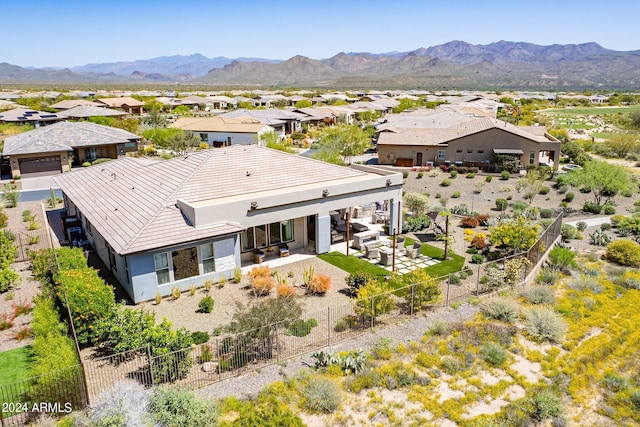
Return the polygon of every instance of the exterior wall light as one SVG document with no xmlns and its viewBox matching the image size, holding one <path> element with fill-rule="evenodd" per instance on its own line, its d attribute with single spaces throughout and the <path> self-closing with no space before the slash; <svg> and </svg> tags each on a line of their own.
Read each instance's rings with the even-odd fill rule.
<svg viewBox="0 0 640 427">
<path fill-rule="evenodd" d="M 386 186 L 391 186 L 392 182 L 392 181 L 391 179 L 387 179 L 386 182 Z"/>
<path fill-rule="evenodd" d="M 257 209 L 258 207 L 258 202 L 256 201 L 252 202 L 251 203 L 251 209 Z"/>
<path fill-rule="evenodd" d="M 324 189 L 322 192 L 322 197 L 328 197 L 329 193 L 329 190 L 328 189 Z"/>
</svg>

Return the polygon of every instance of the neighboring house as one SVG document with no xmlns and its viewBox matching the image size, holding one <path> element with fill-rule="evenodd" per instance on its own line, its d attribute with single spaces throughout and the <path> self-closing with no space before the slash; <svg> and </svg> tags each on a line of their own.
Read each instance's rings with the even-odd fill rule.
<svg viewBox="0 0 640 427">
<path fill-rule="evenodd" d="M 92 117 L 117 117 L 126 116 L 128 113 L 118 110 L 116 110 L 104 107 L 88 106 L 78 106 L 58 112 L 57 114 L 66 118 L 74 120 L 86 119 Z"/>
<path fill-rule="evenodd" d="M 53 113 L 45 112 L 23 108 L 17 108 L 1 112 L 0 113 L 0 122 L 19 124 L 30 124 L 36 127 L 48 125 L 57 122 L 65 120 L 65 118 L 57 114 Z"/>
<path fill-rule="evenodd" d="M 302 123 L 310 119 L 307 115 L 288 110 L 283 110 L 274 108 L 274 109 L 251 110 L 245 109 L 238 109 L 223 114 L 219 117 L 237 118 L 242 117 L 251 117 L 257 119 L 274 128 L 281 134 L 288 135 L 294 132 L 298 132 L 302 130 Z"/>
<path fill-rule="evenodd" d="M 137 144 L 141 137 L 123 130 L 87 122 L 61 122 L 6 138 L 4 142 L 3 157 L 8 157 L 11 165 L 12 176 L 22 176 L 30 174 L 53 174 L 69 171 L 72 163 L 76 165 L 99 158 L 116 158 L 125 156 L 127 150 L 137 150 Z"/>
<path fill-rule="evenodd" d="M 85 107 L 89 106 L 94 107 L 105 107 L 104 103 L 99 103 L 82 99 L 71 99 L 69 100 L 64 100 L 51 105 L 50 104 L 50 108 L 61 110 L 66 110 L 71 109 L 75 107 L 81 106 Z"/>
<path fill-rule="evenodd" d="M 222 276 L 230 278 L 243 261 L 252 263 L 256 249 L 278 255 L 278 244 L 286 242 L 290 250 L 314 248 L 316 253 L 328 253 L 331 242 L 331 212 L 380 201 L 389 201 L 392 217 L 400 213 L 403 181 L 401 174 L 361 165 L 346 168 L 254 145 L 200 151 L 155 164 L 143 164 L 133 158 L 126 158 L 58 176 L 55 180 L 63 191 L 66 213 L 79 219 L 90 243 L 135 303 L 152 299 L 158 294 L 168 295 L 174 286 L 186 291 L 191 285 L 202 286 L 206 280 L 218 281 Z"/>
<path fill-rule="evenodd" d="M 212 147 L 222 147 L 234 145 L 242 145 L 259 144 L 262 136 L 266 133 L 275 132 L 275 129 L 266 125 L 259 120 L 248 117 L 242 117 L 234 119 L 217 116 L 201 118 L 183 117 L 178 119 L 168 127 L 185 130 L 192 134 L 197 136 Z"/>
<path fill-rule="evenodd" d="M 388 121 L 379 127 L 377 143 L 378 159 L 379 164 L 406 166 L 452 165 L 456 164 L 482 166 L 487 168 L 493 166 L 495 154 L 515 156 L 522 167 L 539 165 L 542 157 L 549 159 L 557 170 L 560 153 L 560 142 L 546 132 L 546 128 L 542 126 L 521 127 L 488 117 L 472 117 L 452 111 L 443 110 L 429 114 L 420 112 L 390 116 Z"/>
<path fill-rule="evenodd" d="M 125 111 L 130 114 L 141 114 L 144 112 L 143 108 L 145 103 L 128 96 L 122 96 L 124 97 L 108 98 L 98 98 L 95 102 L 103 104 L 108 107 L 121 109 Z"/>
</svg>

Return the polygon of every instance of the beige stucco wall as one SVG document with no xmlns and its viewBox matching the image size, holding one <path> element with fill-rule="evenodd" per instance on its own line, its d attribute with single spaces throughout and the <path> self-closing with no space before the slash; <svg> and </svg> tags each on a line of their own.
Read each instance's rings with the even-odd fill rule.
<svg viewBox="0 0 640 427">
<path fill-rule="evenodd" d="M 463 137 L 449 142 L 448 147 L 390 145 L 378 144 L 378 164 L 395 164 L 395 160 L 401 158 L 410 158 L 414 160 L 414 165 L 418 165 L 416 161 L 418 153 L 422 153 L 422 166 L 426 165 L 426 162 L 436 159 L 435 164 L 439 164 L 448 159 L 452 163 L 458 161 L 483 162 L 487 160 L 493 161 L 493 149 L 519 149 L 524 152 L 520 157 L 521 164 L 525 166 L 529 165 L 529 152 L 535 152 L 534 165 L 538 165 L 540 151 L 552 151 L 552 159 L 557 168 L 560 151 L 560 142 L 536 142 L 512 133 L 497 128 L 493 128 L 486 131 Z M 437 160 L 437 151 L 445 149 L 445 159 Z"/>
</svg>

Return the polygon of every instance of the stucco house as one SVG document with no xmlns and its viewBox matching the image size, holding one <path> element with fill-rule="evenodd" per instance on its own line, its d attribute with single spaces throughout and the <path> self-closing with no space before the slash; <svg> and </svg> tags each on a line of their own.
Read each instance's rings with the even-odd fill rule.
<svg viewBox="0 0 640 427">
<path fill-rule="evenodd" d="M 516 157 L 522 167 L 539 165 L 543 157 L 557 169 L 560 155 L 560 141 L 547 133 L 545 126 L 533 126 L 527 127 L 517 126 L 486 116 L 470 116 L 454 111 L 442 110 L 434 113 L 417 112 L 390 116 L 387 122 L 378 127 L 377 147 L 379 164 L 402 166 L 435 166 L 443 164 L 472 165 L 493 168 L 495 155 L 507 155 Z"/>
<path fill-rule="evenodd" d="M 216 116 L 202 118 L 182 117 L 177 120 L 168 127 L 181 129 L 199 137 L 202 142 L 206 142 L 210 147 L 221 147 L 235 145 L 259 144 L 263 135 L 270 132 L 275 132 L 275 129 L 262 123 L 261 121 L 248 117 L 242 117 L 234 119 Z"/>
<path fill-rule="evenodd" d="M 134 98 L 127 96 L 111 98 L 100 98 L 95 100 L 95 102 L 111 108 L 116 108 L 121 109 L 125 111 L 130 114 L 142 114 L 144 111 L 143 106 L 144 108 L 145 103 L 138 100 Z"/>
<path fill-rule="evenodd" d="M 36 127 L 44 126 L 65 120 L 65 118 L 57 114 L 24 108 L 16 108 L 9 110 L 0 112 L 0 122 L 16 124 L 30 124 Z"/>
<path fill-rule="evenodd" d="M 157 293 L 168 296 L 175 285 L 186 291 L 191 285 L 201 286 L 207 279 L 217 281 L 221 276 L 232 277 L 235 268 L 255 260 L 254 255 L 278 256 L 278 244 L 286 243 L 292 252 L 303 249 L 323 253 L 330 251 L 332 212 L 377 201 L 390 201 L 391 215 L 398 215 L 401 208 L 402 174 L 361 165 L 342 167 L 254 145 L 236 145 L 226 148 L 200 151 L 162 162 L 143 164 L 138 159 L 126 158 L 55 177 L 62 191 L 67 215 L 78 218 L 88 240 L 134 302 L 153 299 Z"/>
<path fill-rule="evenodd" d="M 60 122 L 6 138 L 4 142 L 2 156 L 9 158 L 12 176 L 24 176 L 30 174 L 42 174 L 47 175 L 70 171 L 71 165 L 80 165 L 86 161 L 90 161 L 100 158 L 110 158 L 115 159 L 126 155 L 127 150 L 136 150 L 140 137 L 124 130 L 87 122 Z"/>
</svg>

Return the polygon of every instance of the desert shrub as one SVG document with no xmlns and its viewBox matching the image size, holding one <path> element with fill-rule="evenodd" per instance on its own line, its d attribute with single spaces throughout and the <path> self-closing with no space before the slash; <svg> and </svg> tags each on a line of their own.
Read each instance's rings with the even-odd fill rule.
<svg viewBox="0 0 640 427">
<path fill-rule="evenodd" d="M 546 219 L 553 218 L 555 215 L 555 213 L 553 209 L 545 208 L 541 209 L 540 210 L 540 217 L 544 219 Z"/>
<path fill-rule="evenodd" d="M 15 261 L 16 252 L 16 248 L 13 243 L 11 237 L 8 233 L 0 232 L 0 293 L 6 292 L 20 282 L 21 276 L 11 268 L 11 264 Z"/>
<path fill-rule="evenodd" d="M 471 216 L 468 216 L 461 219 L 460 224 L 463 228 L 474 228 L 479 226 L 480 224 L 479 220 L 475 217 Z"/>
<path fill-rule="evenodd" d="M 521 294 L 526 300 L 528 302 L 532 304 L 550 304 L 554 302 L 554 294 L 552 290 L 545 286 L 535 285 L 524 289 Z"/>
<path fill-rule="evenodd" d="M 240 283 L 242 278 L 242 269 L 239 267 L 235 267 L 233 271 L 233 279 L 235 283 Z"/>
<path fill-rule="evenodd" d="M 214 305 L 214 298 L 209 295 L 205 295 L 199 302 L 198 307 L 198 311 L 202 313 L 211 313 L 213 309 Z"/>
<path fill-rule="evenodd" d="M 424 175 L 424 173 L 420 171 L 420 173 L 419 171 L 416 177 L 418 179 L 422 179 Z"/>
<path fill-rule="evenodd" d="M 480 309 L 483 315 L 488 318 L 502 321 L 508 323 L 513 323 L 518 316 L 519 308 L 518 304 L 512 300 L 503 298 L 493 298 L 484 302 L 480 305 Z"/>
<path fill-rule="evenodd" d="M 621 280 L 621 284 L 625 287 L 629 289 L 633 289 L 640 290 L 640 272 L 630 270 L 622 274 Z"/>
<path fill-rule="evenodd" d="M 526 411 L 531 419 L 536 422 L 541 422 L 549 419 L 560 420 L 563 411 L 561 399 L 555 395 L 551 390 L 544 389 L 533 392 L 527 399 L 525 405 Z"/>
<path fill-rule="evenodd" d="M 83 346 L 90 346 L 96 343 L 100 333 L 94 325 L 112 316 L 116 309 L 113 288 L 105 283 L 96 270 L 91 268 L 78 269 L 60 271 L 55 275 L 56 288 L 60 293 L 65 295 L 66 301 L 61 301 L 64 305 L 68 304 L 69 309 L 73 318 L 78 341 Z"/>
<path fill-rule="evenodd" d="M 587 224 L 585 221 L 580 221 L 576 224 L 576 228 L 580 231 L 582 232 L 583 231 L 586 229 L 588 225 Z"/>
<path fill-rule="evenodd" d="M 553 310 L 545 307 L 533 307 L 523 310 L 522 314 L 525 331 L 537 341 L 548 341 L 557 343 L 561 342 L 567 329 L 567 327 L 563 319 Z"/>
<path fill-rule="evenodd" d="M 422 230 L 428 227 L 431 223 L 431 218 L 426 215 L 419 215 L 407 218 L 403 223 L 402 228 L 402 232 L 405 233 L 413 232 Z"/>
<path fill-rule="evenodd" d="M 406 293 L 404 297 L 406 302 L 409 304 L 413 304 L 414 310 L 418 311 L 426 308 L 437 301 L 441 293 L 440 287 L 438 281 L 431 277 L 422 269 L 416 269 L 402 276 L 402 285 L 406 286 L 410 285 L 414 285 L 412 291 Z"/>
<path fill-rule="evenodd" d="M 186 388 L 175 386 L 164 386 L 153 389 L 150 397 L 149 408 L 154 420 L 160 425 L 170 426 L 197 427 L 208 425 L 214 425 L 216 417 L 215 409 L 211 402 L 201 397 L 197 396 L 193 390 Z"/>
<path fill-rule="evenodd" d="M 483 235 L 477 234 L 479 235 L 474 236 L 471 242 L 471 246 L 475 249 L 477 250 L 481 250 L 485 248 L 486 246 L 486 237 Z"/>
<path fill-rule="evenodd" d="M 586 201 L 583 205 L 582 210 L 585 212 L 596 214 L 600 214 L 602 210 L 602 205 L 596 204 L 598 203 Z"/>
<path fill-rule="evenodd" d="M 506 210 L 508 206 L 508 202 L 506 199 L 502 198 L 498 198 L 495 202 L 497 210 L 501 211 L 505 211 Z"/>
<path fill-rule="evenodd" d="M 405 179 L 409 176 L 409 172 L 407 171 L 403 171 L 402 176 L 403 174 L 403 179 Z"/>
<path fill-rule="evenodd" d="M 575 193 L 571 192 L 567 192 L 563 200 L 568 203 L 570 203 L 574 200 L 575 196 Z"/>
<path fill-rule="evenodd" d="M 308 288 L 312 293 L 316 294 L 320 294 L 324 295 L 330 289 L 331 285 L 331 277 L 327 275 L 323 274 L 316 274 L 311 280 L 308 286 Z"/>
<path fill-rule="evenodd" d="M 457 177 L 458 173 L 458 171 L 454 169 L 450 171 L 450 176 L 453 180 L 454 179 Z"/>
<path fill-rule="evenodd" d="M 488 363 L 493 366 L 502 366 L 508 358 L 508 353 L 503 347 L 496 343 L 488 342 L 481 347 L 480 351 L 480 355 L 484 361 Z"/>
<path fill-rule="evenodd" d="M 479 254 L 475 253 L 477 254 L 473 254 L 471 258 L 471 262 L 476 264 L 480 264 L 484 263 L 485 258 L 483 255 Z"/>
<path fill-rule="evenodd" d="M 631 394 L 629 399 L 635 411 L 640 411 L 640 390 L 636 390 Z"/>
<path fill-rule="evenodd" d="M 501 180 L 508 180 L 510 177 L 510 173 L 507 171 L 502 171 L 500 176 Z"/>
<path fill-rule="evenodd" d="M 618 239 L 608 245 L 604 256 L 607 260 L 615 263 L 621 265 L 635 267 L 640 267 L 640 245 L 633 241 L 626 239 Z"/>
<path fill-rule="evenodd" d="M 449 329 L 449 324 L 443 321 L 436 321 L 429 327 L 428 332 L 433 335 L 442 336 L 448 334 L 450 327 Z"/>
<path fill-rule="evenodd" d="M 317 326 L 317 321 L 313 318 L 306 321 L 301 319 L 297 319 L 290 323 L 287 329 L 287 334 L 292 335 L 298 337 L 303 337 L 307 336 L 311 332 L 312 328 Z"/>
<path fill-rule="evenodd" d="M 602 381 L 603 385 L 610 391 L 616 393 L 620 391 L 626 390 L 630 385 L 629 380 L 617 374 L 613 373 L 606 373 Z"/>
<path fill-rule="evenodd" d="M 370 280 L 363 286 L 358 289 L 356 296 L 356 305 L 354 309 L 356 314 L 360 316 L 369 318 L 379 316 L 393 310 L 396 306 L 396 302 L 393 296 L 390 292 L 392 288 L 385 282 L 381 282 Z"/>
<path fill-rule="evenodd" d="M 151 415 L 148 413 L 150 390 L 145 389 L 142 385 L 132 381 L 123 381 L 114 385 L 100 394 L 88 410 L 82 413 L 77 413 L 74 425 L 79 426 L 99 426 L 101 427 L 132 426 L 152 425 Z"/>
<path fill-rule="evenodd" d="M 472 172 L 470 172 L 466 174 L 466 178 L 468 179 L 472 179 L 475 178 L 476 174 Z"/>
<path fill-rule="evenodd" d="M 577 277 L 573 277 L 567 281 L 567 286 L 572 289 L 582 292 L 588 290 L 596 294 L 599 294 L 603 288 L 598 279 L 595 277 L 590 276 L 586 274 L 583 274 Z"/>
<path fill-rule="evenodd" d="M 608 203 L 603 206 L 603 213 L 606 215 L 611 215 L 615 214 L 615 207 L 611 204 Z"/>
<path fill-rule="evenodd" d="M 622 224 L 626 219 L 625 215 L 617 214 L 615 215 L 613 215 L 610 219 L 612 226 L 617 228 L 621 222 Z"/>
<path fill-rule="evenodd" d="M 335 332 L 343 332 L 347 330 L 351 327 L 353 323 L 351 318 L 349 317 L 342 317 L 335 322 L 334 329 Z"/>
<path fill-rule="evenodd" d="M 269 293 L 275 286 L 275 281 L 271 275 L 267 266 L 268 274 L 260 273 L 251 274 L 254 270 L 261 267 L 254 267 L 249 273 L 251 280 L 251 287 L 257 295 L 265 295 Z"/>
<path fill-rule="evenodd" d="M 544 195 L 548 194 L 550 192 L 550 188 L 547 186 L 542 186 L 539 190 L 538 194 Z"/>
<path fill-rule="evenodd" d="M 358 289 L 363 286 L 370 281 L 375 280 L 374 276 L 368 273 L 360 272 L 356 272 L 350 274 L 346 279 L 347 288 L 346 293 L 349 297 L 354 298 L 357 294 Z"/>
<path fill-rule="evenodd" d="M 303 404 L 304 408 L 312 412 L 331 413 L 338 409 L 343 399 L 342 393 L 338 384 L 327 378 L 313 376 L 301 387 L 301 394 L 303 398 Z"/>
<path fill-rule="evenodd" d="M 567 242 L 567 241 L 575 239 L 580 240 L 582 237 L 582 235 L 577 228 L 569 224 L 564 223 L 566 224 L 562 224 L 561 231 L 561 237 L 563 241 Z"/>
<path fill-rule="evenodd" d="M 272 427 L 286 426 L 289 427 L 302 427 L 305 425 L 299 416 L 295 414 L 286 402 L 279 396 L 273 393 L 263 392 L 256 398 L 241 400 L 235 397 L 230 397 L 223 400 L 220 404 L 219 410 L 222 415 L 223 421 L 220 425 L 231 427 L 257 426 Z"/>
<path fill-rule="evenodd" d="M 548 258 L 549 262 L 549 266 L 552 270 L 565 272 L 569 270 L 577 267 L 577 263 L 575 259 L 576 256 L 574 252 L 569 249 L 559 245 L 555 245 L 553 249 L 550 250 Z"/>
<path fill-rule="evenodd" d="M 276 287 L 276 294 L 280 297 L 294 297 L 296 294 L 296 288 L 286 283 L 279 283 Z"/>
<path fill-rule="evenodd" d="M 488 183 L 492 181 L 492 177 L 491 175 L 487 175 L 486 177 L 485 175 L 485 181 Z"/>
<path fill-rule="evenodd" d="M 610 242 L 611 244 L 611 237 L 607 234 L 601 229 L 597 229 L 599 230 L 594 231 L 594 233 L 590 234 L 590 241 L 592 245 L 599 246 L 607 246 Z"/>
<path fill-rule="evenodd" d="M 450 209 L 451 214 L 456 215 L 470 215 L 470 211 L 468 206 L 466 204 L 462 203 L 462 204 L 454 206 Z"/>
<path fill-rule="evenodd" d="M 446 187 L 450 186 L 452 184 L 452 180 L 449 178 L 445 178 L 447 179 L 443 179 L 440 184 L 441 186 Z"/>
<path fill-rule="evenodd" d="M 451 197 L 454 198 L 459 198 L 461 197 L 461 193 L 458 191 L 456 191 L 452 193 Z"/>
<path fill-rule="evenodd" d="M 55 255 L 52 249 L 33 251 L 30 254 L 34 277 L 48 287 L 53 286 L 54 282 L 54 275 L 59 271 L 87 268 L 87 261 L 81 248 L 62 247 L 55 250 Z"/>
<path fill-rule="evenodd" d="M 191 337 L 193 342 L 193 344 L 198 345 L 203 344 L 209 341 L 210 337 L 210 336 L 207 332 L 203 331 L 195 331 L 191 333 Z"/>
</svg>

